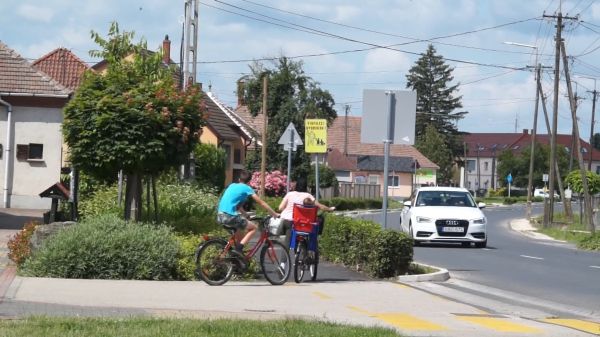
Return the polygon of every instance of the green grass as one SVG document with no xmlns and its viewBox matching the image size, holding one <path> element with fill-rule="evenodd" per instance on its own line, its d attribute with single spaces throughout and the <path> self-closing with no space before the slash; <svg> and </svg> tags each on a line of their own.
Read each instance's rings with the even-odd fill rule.
<svg viewBox="0 0 600 337">
<path fill-rule="evenodd" d="M 132 318 L 64 318 L 32 317 L 21 320 L 0 320 L 0 336 L 5 337 L 21 336 L 36 337 L 113 337 L 121 336 L 134 337 L 161 337 L 165 336 L 176 337 L 180 336 L 209 337 L 277 337 L 281 336 L 292 337 L 315 337 L 319 336 L 344 337 L 374 337 L 401 336 L 393 330 L 384 328 L 351 326 L 338 324 L 297 320 L 275 320 L 261 321 L 224 319 L 214 320 Z"/>
<path fill-rule="evenodd" d="M 533 226 L 537 228 L 537 231 L 558 240 L 561 240 L 576 244 L 580 248 L 584 249 L 597 250 L 596 246 L 600 240 L 598 234 L 592 238 L 585 224 L 581 224 L 579 214 L 575 213 L 573 215 L 573 223 L 570 224 L 564 213 L 555 213 L 554 218 L 554 222 L 551 227 L 546 228 L 542 228 L 543 216 L 535 218 L 532 222 Z M 583 241 L 588 243 L 582 245 Z M 590 240 L 593 242 L 590 244 Z"/>
</svg>

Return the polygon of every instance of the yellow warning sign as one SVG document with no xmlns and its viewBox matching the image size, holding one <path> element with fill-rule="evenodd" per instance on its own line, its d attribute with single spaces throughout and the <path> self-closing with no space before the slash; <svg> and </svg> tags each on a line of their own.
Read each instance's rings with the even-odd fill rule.
<svg viewBox="0 0 600 337">
<path fill-rule="evenodd" d="M 305 119 L 305 153 L 327 153 L 327 123 L 326 119 Z"/>
</svg>

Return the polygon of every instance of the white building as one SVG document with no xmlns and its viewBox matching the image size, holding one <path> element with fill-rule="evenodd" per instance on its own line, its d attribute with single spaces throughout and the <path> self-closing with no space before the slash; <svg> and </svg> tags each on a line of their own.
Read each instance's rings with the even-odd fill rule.
<svg viewBox="0 0 600 337">
<path fill-rule="evenodd" d="M 42 72 L 34 68 L 31 64 L 0 41 L 0 189 L 2 193 L 2 203 L 0 207 L 10 208 L 50 209 L 50 199 L 41 199 L 38 194 L 60 180 L 62 150 L 62 140 L 61 127 L 63 119 L 63 108 L 69 99 L 69 90 L 58 83 Z"/>
</svg>

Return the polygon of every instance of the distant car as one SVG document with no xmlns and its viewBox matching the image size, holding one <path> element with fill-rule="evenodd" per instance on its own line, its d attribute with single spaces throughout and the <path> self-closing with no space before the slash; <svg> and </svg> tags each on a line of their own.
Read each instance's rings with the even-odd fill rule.
<svg viewBox="0 0 600 337">
<path fill-rule="evenodd" d="M 410 200 L 404 202 L 404 207 L 401 214 L 401 229 L 414 240 L 414 244 L 418 245 L 423 242 L 459 242 L 468 247 L 473 242 L 476 247 L 483 248 L 487 246 L 487 232 L 486 228 L 487 220 L 481 209 L 485 207 L 485 203 L 477 204 L 468 190 L 463 188 L 447 187 L 423 187 L 414 191 Z"/>
<path fill-rule="evenodd" d="M 549 198 L 549 192 L 541 188 L 535 188 L 533 196 L 536 197 Z M 560 196 L 555 191 L 554 196 L 555 199 L 560 199 Z"/>
</svg>

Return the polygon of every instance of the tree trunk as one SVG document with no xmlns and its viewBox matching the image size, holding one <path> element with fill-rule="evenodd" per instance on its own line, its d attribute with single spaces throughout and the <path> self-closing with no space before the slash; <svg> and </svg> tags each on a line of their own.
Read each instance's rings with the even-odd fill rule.
<svg viewBox="0 0 600 337">
<path fill-rule="evenodd" d="M 125 205 L 124 218 L 127 220 L 139 221 L 141 219 L 142 199 L 142 186 L 141 175 L 138 173 L 127 173 Z"/>
</svg>

